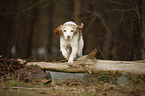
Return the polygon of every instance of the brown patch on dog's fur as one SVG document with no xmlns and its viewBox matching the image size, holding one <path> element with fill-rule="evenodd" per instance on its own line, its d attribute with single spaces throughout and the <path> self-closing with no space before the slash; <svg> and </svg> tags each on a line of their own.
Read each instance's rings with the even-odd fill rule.
<svg viewBox="0 0 145 96">
<path fill-rule="evenodd" d="M 60 36 L 60 31 L 62 30 L 60 30 L 62 27 L 62 25 L 58 26 L 54 31 L 54 32 L 56 36 Z"/>
</svg>

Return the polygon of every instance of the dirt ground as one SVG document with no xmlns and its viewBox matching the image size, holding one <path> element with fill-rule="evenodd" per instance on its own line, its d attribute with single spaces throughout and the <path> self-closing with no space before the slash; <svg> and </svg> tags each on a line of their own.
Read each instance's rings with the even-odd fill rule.
<svg viewBox="0 0 145 96">
<path fill-rule="evenodd" d="M 0 96 L 145 96 L 145 82 L 141 79 L 137 80 L 137 81 L 130 84 L 129 85 L 119 84 L 116 82 L 116 78 L 115 75 L 105 74 L 96 74 L 98 75 L 91 76 L 83 79 L 79 79 L 75 78 L 76 79 L 70 79 L 59 81 L 54 81 L 50 82 L 49 80 L 44 79 L 36 80 L 20 81 L 21 80 L 17 78 L 9 80 L 4 81 L 3 82 L 1 78 L 0 87 Z"/>
<path fill-rule="evenodd" d="M 3 76 L 1 73 L 0 76 L 0 96 L 145 96 L 145 77 L 143 76 L 132 75 L 132 74 L 125 75 L 126 77 L 119 80 L 126 80 L 125 82 L 121 82 L 125 84 L 122 84 L 118 82 L 119 81 L 118 78 L 122 76 L 109 73 L 104 73 L 102 72 L 94 74 L 87 74 L 89 75 L 83 78 L 71 78 L 64 80 L 59 81 L 55 80 L 49 80 L 44 78 L 46 78 L 46 74 L 37 66 L 28 66 L 30 67 L 21 68 L 18 70 L 14 72 L 12 72 L 8 71 L 7 73 L 3 71 Z M 127 77 L 128 80 L 124 79 Z"/>
<path fill-rule="evenodd" d="M 28 89 L 20 89 L 22 88 L 18 89 L 0 89 L 0 96 L 21 96 L 19 95 L 24 96 L 129 96 L 129 94 L 127 93 L 110 90 L 111 91 L 106 91 L 102 92 L 104 91 L 97 92 L 96 88 L 92 87 L 87 88 L 89 87 L 84 88 L 80 86 L 78 87 L 56 87 L 48 88 Z"/>
</svg>

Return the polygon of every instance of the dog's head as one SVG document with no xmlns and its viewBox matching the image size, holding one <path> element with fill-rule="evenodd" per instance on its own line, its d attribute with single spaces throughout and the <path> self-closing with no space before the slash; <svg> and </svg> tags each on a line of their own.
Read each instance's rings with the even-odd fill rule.
<svg viewBox="0 0 145 96">
<path fill-rule="evenodd" d="M 71 21 L 69 21 L 67 22 L 62 25 L 61 25 L 54 30 L 55 35 L 59 36 L 62 35 L 63 35 L 65 39 L 72 39 L 73 35 L 79 33 L 82 28 L 83 28 L 83 23 L 80 24 L 82 25 L 77 25 L 73 22 Z"/>
</svg>

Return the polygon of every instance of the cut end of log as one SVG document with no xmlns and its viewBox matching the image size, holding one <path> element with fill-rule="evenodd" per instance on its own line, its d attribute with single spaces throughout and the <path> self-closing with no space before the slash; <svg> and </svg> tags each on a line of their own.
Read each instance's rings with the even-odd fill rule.
<svg viewBox="0 0 145 96">
<path fill-rule="evenodd" d="M 85 58 L 90 59 L 94 59 L 96 55 L 97 51 L 97 49 L 95 49 Z"/>
</svg>

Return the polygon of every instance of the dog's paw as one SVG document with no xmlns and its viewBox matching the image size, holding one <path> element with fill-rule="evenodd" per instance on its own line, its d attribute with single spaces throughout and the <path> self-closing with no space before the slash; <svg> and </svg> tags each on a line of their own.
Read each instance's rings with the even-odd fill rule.
<svg viewBox="0 0 145 96">
<path fill-rule="evenodd" d="M 69 68 L 70 67 L 73 67 L 73 65 L 68 63 Z"/>
<path fill-rule="evenodd" d="M 73 63 L 73 59 L 69 58 L 68 63 L 68 65 L 72 65 Z"/>
</svg>

